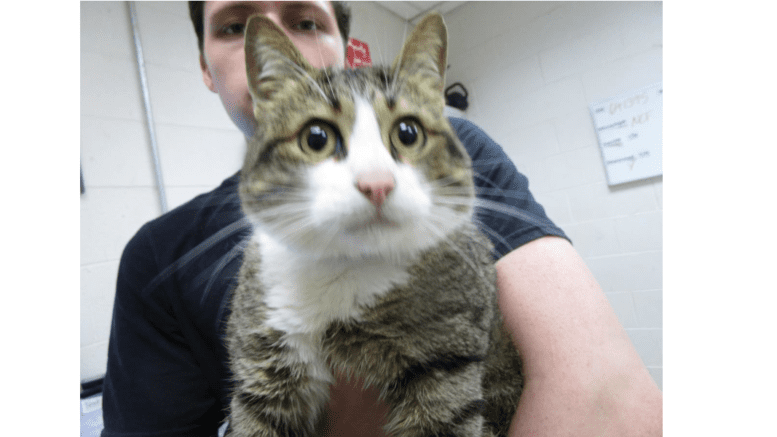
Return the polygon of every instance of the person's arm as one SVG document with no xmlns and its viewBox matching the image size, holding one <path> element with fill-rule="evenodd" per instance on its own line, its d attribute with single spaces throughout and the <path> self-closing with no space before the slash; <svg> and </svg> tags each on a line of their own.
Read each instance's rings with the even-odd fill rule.
<svg viewBox="0 0 777 437">
<path fill-rule="evenodd" d="M 581 258 L 567 240 L 549 236 L 540 238 L 517 248 L 499 260 L 497 265 L 499 304 L 524 360 L 525 388 L 517 410 L 518 420 L 513 420 L 510 430 L 510 437 L 537 436 L 662 436 L 662 394 L 647 371 L 601 289 Z"/>
</svg>

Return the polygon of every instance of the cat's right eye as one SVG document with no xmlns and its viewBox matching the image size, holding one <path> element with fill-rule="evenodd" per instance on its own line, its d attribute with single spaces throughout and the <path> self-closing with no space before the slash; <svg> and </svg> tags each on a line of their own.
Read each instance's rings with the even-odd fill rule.
<svg viewBox="0 0 777 437">
<path fill-rule="evenodd" d="M 299 144 L 303 151 L 318 158 L 325 158 L 335 154 L 342 154 L 342 143 L 338 133 L 330 124 L 320 121 L 313 121 L 305 126 L 299 134 Z"/>
</svg>

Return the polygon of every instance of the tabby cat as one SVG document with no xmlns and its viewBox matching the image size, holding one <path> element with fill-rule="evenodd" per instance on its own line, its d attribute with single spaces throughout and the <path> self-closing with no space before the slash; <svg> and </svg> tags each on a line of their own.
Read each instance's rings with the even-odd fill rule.
<svg viewBox="0 0 777 437">
<path fill-rule="evenodd" d="M 443 114 L 444 71 L 446 66 L 447 32 L 441 17 L 433 13 L 420 21 L 391 67 L 374 67 L 356 70 L 316 69 L 310 66 L 282 31 L 267 19 L 256 15 L 246 24 L 245 45 L 249 83 L 259 127 L 248 148 L 238 187 L 242 206 L 254 229 L 244 257 L 228 325 L 228 345 L 235 386 L 231 403 L 229 436 L 316 436 L 335 374 L 354 375 L 378 390 L 390 409 L 384 431 L 396 436 L 505 436 L 519 400 L 522 384 L 520 359 L 503 325 L 496 301 L 495 274 L 490 243 L 473 224 L 474 186 L 470 158 Z"/>
</svg>

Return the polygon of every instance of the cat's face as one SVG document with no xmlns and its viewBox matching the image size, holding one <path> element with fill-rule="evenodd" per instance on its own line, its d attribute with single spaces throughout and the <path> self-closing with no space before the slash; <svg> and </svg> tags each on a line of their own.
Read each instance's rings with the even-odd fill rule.
<svg viewBox="0 0 777 437">
<path fill-rule="evenodd" d="M 253 114 L 253 108 L 246 75 L 243 30 L 249 17 L 256 14 L 263 15 L 275 23 L 295 45 L 310 64 L 318 68 L 333 65 L 344 66 L 344 48 L 332 5 L 327 1 L 287 2 L 251 2 L 219 1 L 205 3 L 203 13 L 203 53 L 200 62 L 204 82 L 209 89 L 218 94 L 231 119 L 247 137 L 253 136 L 256 123 Z"/>
<path fill-rule="evenodd" d="M 342 257 L 378 256 L 400 257 L 434 245 L 454 229 L 470 220 L 472 193 L 472 177 L 469 158 L 443 114 L 443 93 L 446 40 L 445 28 L 440 16 L 430 16 L 420 22 L 392 67 L 354 70 L 318 70 L 310 66 L 280 30 L 264 17 L 251 18 L 246 31 L 246 56 L 249 81 L 258 125 L 257 133 L 250 143 L 241 175 L 240 194 L 244 210 L 255 225 L 274 238 L 299 250 L 325 256 Z"/>
</svg>

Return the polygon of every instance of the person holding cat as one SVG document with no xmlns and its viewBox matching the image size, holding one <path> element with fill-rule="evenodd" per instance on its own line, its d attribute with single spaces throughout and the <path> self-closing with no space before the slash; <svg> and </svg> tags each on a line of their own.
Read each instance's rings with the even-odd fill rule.
<svg viewBox="0 0 777 437">
<path fill-rule="evenodd" d="M 588 269 L 559 229 L 551 223 L 528 191 L 528 181 L 519 173 L 497 145 L 473 124 L 452 118 L 451 125 L 466 148 L 481 179 L 478 185 L 489 198 L 521 213 L 512 215 L 489 213 L 477 217 L 484 227 L 493 230 L 500 309 L 523 358 L 524 390 L 510 432 L 510 436 L 537 435 L 661 435 L 661 396 Z M 157 436 L 214 435 L 223 418 L 230 389 L 223 338 L 229 302 L 247 228 L 241 216 L 235 175 L 213 190 L 145 225 L 127 245 L 120 265 L 103 396 L 105 429 L 102 436 L 153 435 Z M 219 96 L 230 117 L 249 139 L 263 116 L 254 112 L 246 71 L 243 33 L 248 17 L 260 13 L 280 27 L 312 67 L 343 65 L 350 18 L 347 6 L 339 2 L 189 2 L 201 54 L 200 59 L 205 85 Z M 326 436 L 381 435 L 386 409 L 374 390 L 361 390 L 359 381 L 338 380 L 331 390 Z M 504 197 L 492 193 L 499 191 L 511 194 Z"/>
</svg>

